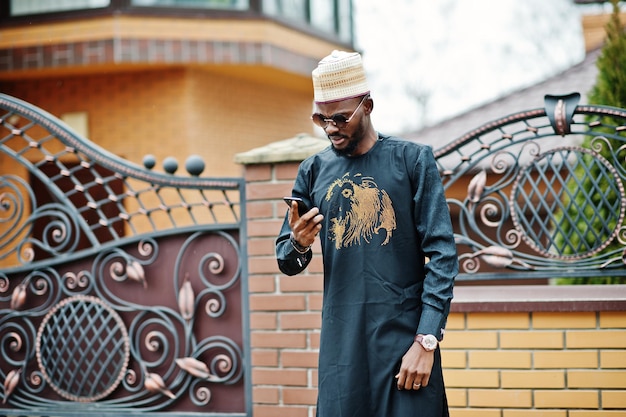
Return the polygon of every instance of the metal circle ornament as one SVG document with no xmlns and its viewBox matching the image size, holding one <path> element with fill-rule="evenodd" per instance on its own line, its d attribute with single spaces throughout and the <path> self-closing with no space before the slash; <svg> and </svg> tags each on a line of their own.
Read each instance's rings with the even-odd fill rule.
<svg viewBox="0 0 626 417">
<path fill-rule="evenodd" d="M 104 398 L 116 389 L 125 374 L 128 365 L 130 349 L 127 330 L 120 316 L 107 304 L 95 297 L 80 295 L 65 299 L 53 307 L 45 316 L 37 332 L 36 351 L 38 366 L 44 378 L 53 390 L 62 397 L 75 402 L 92 402 Z"/>
<path fill-rule="evenodd" d="M 565 260 L 581 259 L 593 256 L 608 246 L 617 236 L 622 226 L 626 209 L 626 200 L 624 196 L 624 188 L 617 170 L 600 154 L 592 150 L 579 147 L 559 147 L 536 156 L 533 161 L 521 169 L 513 184 L 509 201 L 511 210 L 511 217 L 515 228 L 530 248 L 547 257 Z M 542 213 L 555 213 L 554 216 L 541 216 Z"/>
</svg>

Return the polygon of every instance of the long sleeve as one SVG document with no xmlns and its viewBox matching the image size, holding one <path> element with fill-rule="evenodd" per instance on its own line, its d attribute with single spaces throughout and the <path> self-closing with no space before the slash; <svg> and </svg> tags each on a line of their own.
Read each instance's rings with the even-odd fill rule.
<svg viewBox="0 0 626 417">
<path fill-rule="evenodd" d="M 416 165 L 416 176 L 420 179 L 414 199 L 415 203 L 415 219 L 417 230 L 422 246 L 422 251 L 429 260 L 425 267 L 426 273 L 422 298 L 423 305 L 421 317 L 417 330 L 418 334 L 432 334 L 441 339 L 443 334 L 453 295 L 454 280 L 458 272 L 458 259 L 449 210 L 446 201 L 440 175 L 437 169 L 432 150 L 429 148 L 422 152 Z"/>
<path fill-rule="evenodd" d="M 301 272 L 305 269 L 312 259 L 312 250 L 302 254 L 295 250 L 289 239 L 291 231 L 288 222 L 286 213 L 280 233 L 276 240 L 275 246 L 276 252 L 276 256 L 279 268 L 283 273 L 290 276 L 295 275 Z"/>
</svg>

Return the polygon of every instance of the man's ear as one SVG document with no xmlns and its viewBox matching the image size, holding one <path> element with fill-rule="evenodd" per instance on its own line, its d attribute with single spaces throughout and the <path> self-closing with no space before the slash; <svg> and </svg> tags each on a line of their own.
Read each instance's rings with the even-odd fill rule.
<svg viewBox="0 0 626 417">
<path fill-rule="evenodd" d="M 374 106 L 374 102 L 371 96 L 370 95 L 364 104 L 366 114 L 368 114 L 372 113 Z"/>
</svg>

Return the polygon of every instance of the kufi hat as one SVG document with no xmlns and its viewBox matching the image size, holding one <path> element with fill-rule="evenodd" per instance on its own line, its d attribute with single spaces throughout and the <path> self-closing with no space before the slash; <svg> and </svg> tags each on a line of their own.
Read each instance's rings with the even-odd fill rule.
<svg viewBox="0 0 626 417">
<path fill-rule="evenodd" d="M 362 62 L 361 55 L 355 52 L 351 53 L 334 50 L 331 54 L 324 58 L 320 61 L 317 68 L 312 71 L 312 76 L 314 91 L 314 101 L 317 103 L 328 103 L 352 98 L 362 96 L 370 92 Z"/>
</svg>

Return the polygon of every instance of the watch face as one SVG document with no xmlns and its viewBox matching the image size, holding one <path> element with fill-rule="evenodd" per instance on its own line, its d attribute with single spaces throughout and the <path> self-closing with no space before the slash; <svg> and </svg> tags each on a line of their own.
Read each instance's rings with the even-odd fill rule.
<svg viewBox="0 0 626 417">
<path fill-rule="evenodd" d="M 431 335 L 427 335 L 423 337 L 422 342 L 423 347 L 427 350 L 434 350 L 437 346 L 438 341 L 437 340 L 435 336 Z"/>
</svg>

